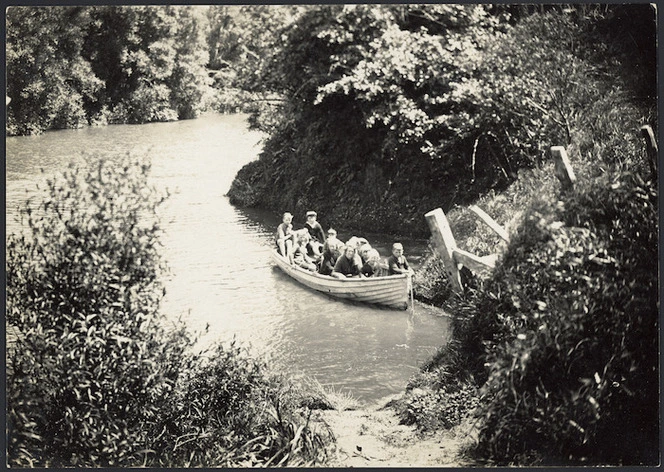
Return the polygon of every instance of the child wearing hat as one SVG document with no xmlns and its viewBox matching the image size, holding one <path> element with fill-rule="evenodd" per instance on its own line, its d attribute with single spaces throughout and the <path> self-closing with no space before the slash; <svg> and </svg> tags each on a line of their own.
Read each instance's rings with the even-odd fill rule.
<svg viewBox="0 0 664 472">
<path fill-rule="evenodd" d="M 333 228 L 329 228 L 327 232 L 327 237 L 323 245 L 323 253 L 325 253 L 328 249 L 331 244 L 337 245 L 337 243 L 341 245 L 342 246 L 344 245 L 342 241 L 340 241 L 337 237 L 337 231 Z"/>
</svg>

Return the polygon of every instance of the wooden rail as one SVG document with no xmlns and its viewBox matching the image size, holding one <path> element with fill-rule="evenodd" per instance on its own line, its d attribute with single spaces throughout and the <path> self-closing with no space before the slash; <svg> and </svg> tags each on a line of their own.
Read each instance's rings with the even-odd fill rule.
<svg viewBox="0 0 664 472">
<path fill-rule="evenodd" d="M 468 208 L 474 213 L 506 242 L 509 242 L 509 236 L 506 230 L 501 226 L 486 213 L 475 205 L 472 205 Z"/>
<path fill-rule="evenodd" d="M 564 146 L 552 146 L 550 151 L 554 161 L 554 173 L 561 183 L 561 186 L 563 191 L 572 189 L 576 181 L 576 177 L 572 168 Z"/>
<path fill-rule="evenodd" d="M 648 125 L 641 126 L 641 132 L 646 144 L 646 152 L 648 159 L 648 161 L 652 176 L 653 180 L 657 175 L 657 169 L 658 147 L 652 128 Z"/>
<path fill-rule="evenodd" d="M 492 271 L 495 267 L 497 253 L 486 256 L 478 256 L 462 249 L 458 248 L 447 218 L 441 207 L 428 212 L 425 216 L 433 238 L 435 251 L 442 259 L 445 272 L 448 278 L 452 291 L 457 294 L 462 294 L 464 290 L 460 275 L 460 266 L 464 266 L 476 273 L 486 273 Z M 476 214 L 505 240 L 510 240 L 507 232 L 487 214 L 476 206 L 474 212 Z"/>
<path fill-rule="evenodd" d="M 465 291 L 461 282 L 460 269 L 462 265 L 478 274 L 488 274 L 494 269 L 497 258 L 497 253 L 486 256 L 479 256 L 458 248 L 447 218 L 441 207 L 431 211 L 425 215 L 433 238 L 435 252 L 441 257 L 453 293 L 461 294 Z M 550 149 L 554 164 L 554 173 L 561 183 L 562 190 L 566 191 L 573 188 L 576 178 L 565 149 L 561 146 L 554 146 Z M 475 205 L 470 205 L 469 210 L 506 242 L 511 241 L 508 232 L 489 215 L 481 209 Z"/>
<path fill-rule="evenodd" d="M 434 244 L 434 249 L 441 258 L 453 292 L 460 295 L 464 290 L 459 272 L 460 266 L 464 266 L 476 273 L 484 273 L 492 271 L 495 267 L 497 254 L 492 254 L 488 256 L 479 256 L 458 248 L 447 217 L 441 208 L 428 212 L 425 216 L 431 232 Z M 551 146 L 550 151 L 554 164 L 554 172 L 561 184 L 561 188 L 563 192 L 573 189 L 576 178 L 566 150 L 563 146 Z M 657 166 L 658 146 L 652 128 L 646 125 L 641 127 L 641 132 L 645 140 L 647 159 L 654 180 L 657 176 Z M 472 205 L 468 208 L 482 221 L 505 241 L 510 241 L 508 232 L 479 207 Z"/>
</svg>

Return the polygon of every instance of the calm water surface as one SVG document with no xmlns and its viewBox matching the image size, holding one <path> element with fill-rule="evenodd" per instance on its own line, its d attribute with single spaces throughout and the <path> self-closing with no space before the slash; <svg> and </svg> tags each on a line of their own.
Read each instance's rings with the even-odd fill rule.
<svg viewBox="0 0 664 472">
<path fill-rule="evenodd" d="M 393 311 L 335 300 L 299 285 L 271 264 L 269 254 L 273 241 L 273 232 L 280 220 L 280 214 L 232 207 L 225 196 L 236 173 L 244 164 L 256 158 L 260 148 L 261 135 L 247 130 L 245 116 L 212 114 L 195 120 L 141 125 L 123 125 L 51 132 L 35 137 L 14 137 L 6 139 L 7 233 L 21 231 L 16 218 L 16 205 L 30 195 L 39 195 L 36 186 L 48 177 L 64 169 L 69 162 L 84 160 L 86 155 L 99 155 L 110 160 L 127 153 L 151 155 L 154 182 L 160 187 L 169 189 L 172 195 L 162 209 L 164 255 L 171 269 L 163 309 L 171 318 L 182 316 L 193 331 L 209 329 L 202 342 L 228 342 L 234 339 L 249 346 L 252 352 L 268 356 L 294 373 L 312 376 L 328 387 L 351 394 L 360 401 L 371 402 L 401 391 L 423 361 L 449 338 L 449 319 L 439 310 L 416 303 L 414 311 Z M 414 266 L 418 265 L 427 241 L 404 239 L 405 252 Z M 392 239 L 387 235 L 364 234 L 383 255 L 388 255 Z M 335 224 L 319 214 L 319 221 L 326 227 Z M 303 223 L 304 215 L 295 215 L 295 227 Z M 338 228 L 342 240 L 353 235 Z"/>
</svg>

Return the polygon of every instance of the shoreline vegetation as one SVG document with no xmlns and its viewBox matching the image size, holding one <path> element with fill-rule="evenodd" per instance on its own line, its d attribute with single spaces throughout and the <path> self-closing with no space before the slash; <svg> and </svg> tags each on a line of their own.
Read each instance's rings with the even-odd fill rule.
<svg viewBox="0 0 664 472">
<path fill-rule="evenodd" d="M 345 426 L 329 412 L 347 410 L 346 418 L 372 438 L 379 428 L 410 429 L 400 437 L 411 447 L 456 431 L 472 431 L 455 457 L 435 456 L 444 463 L 501 466 L 655 465 L 659 462 L 658 179 L 647 160 L 639 130 L 645 124 L 657 130 L 655 19 L 651 5 L 626 5 L 409 5 L 188 7 L 13 7 L 8 10 L 8 135 L 98 123 L 159 121 L 192 117 L 205 108 L 249 111 L 251 126 L 268 133 L 261 155 L 239 172 L 228 194 L 233 204 L 296 211 L 312 208 L 351 229 L 428 235 L 423 214 L 442 206 L 461 248 L 478 255 L 499 254 L 493 273 L 480 277 L 464 271 L 464 296 L 452 295 L 439 258 L 433 252 L 414 277 L 416 296 L 454 314 L 454 336 L 410 380 L 403 394 L 386 404 L 386 414 L 361 409 L 349 398 L 325 391 L 309 379 L 286 378 L 233 343 L 194 353 L 195 337 L 180 324 L 166 325 L 160 311 L 162 262 L 158 250 L 160 229 L 155 210 L 166 198 L 146 183 L 150 163 L 128 157 L 119 167 L 96 161 L 49 180 L 43 201 L 22 208 L 26 233 L 7 237 L 7 323 L 19 331 L 7 361 L 8 464 L 15 467 L 74 466 L 337 466 L 339 447 L 350 457 L 370 457 L 339 433 Z M 562 192 L 547 150 L 564 145 L 577 178 L 574 189 Z M 469 204 L 476 204 L 510 232 L 508 244 L 470 215 Z"/>
<path fill-rule="evenodd" d="M 158 250 L 161 231 L 156 210 L 166 197 L 148 183 L 150 162 L 128 156 L 118 164 L 102 160 L 75 168 L 48 180 L 44 198 L 35 205 L 27 201 L 21 211 L 26 230 L 7 239 L 7 323 L 13 334 L 8 358 L 9 374 L 7 379 L 8 463 L 17 467 L 220 466 L 224 467 L 321 465 L 328 454 L 329 432 L 310 421 L 313 408 L 332 408 L 320 387 L 311 381 L 286 378 L 233 342 L 196 351 L 197 334 L 189 332 L 182 321 L 169 322 L 159 308 L 164 293 L 161 280 L 165 267 Z"/>
</svg>

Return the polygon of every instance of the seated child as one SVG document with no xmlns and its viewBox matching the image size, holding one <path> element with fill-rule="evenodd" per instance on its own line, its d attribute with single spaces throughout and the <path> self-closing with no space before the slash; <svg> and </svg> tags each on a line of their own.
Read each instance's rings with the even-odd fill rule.
<svg viewBox="0 0 664 472">
<path fill-rule="evenodd" d="M 367 262 L 363 265 L 362 269 L 362 273 L 367 277 L 379 277 L 387 275 L 388 271 L 387 265 L 381 259 L 380 255 L 376 249 L 369 249 L 367 256 Z"/>
<path fill-rule="evenodd" d="M 330 243 L 331 242 L 335 242 L 335 244 L 341 244 L 343 247 L 343 242 L 338 239 L 337 236 L 337 231 L 333 228 L 329 228 L 327 232 L 327 237 L 323 245 L 323 252 L 325 252 Z"/>
<path fill-rule="evenodd" d="M 319 271 L 320 274 L 325 275 L 331 275 L 334 269 L 336 262 L 340 255 L 343 247 L 343 243 L 338 240 L 330 240 L 326 241 L 326 247 L 324 251 L 321 265 Z"/>
<path fill-rule="evenodd" d="M 286 257 L 291 263 L 293 262 L 292 255 L 294 239 L 292 220 L 292 214 L 288 212 L 285 212 L 282 217 L 282 222 L 277 228 L 275 240 L 277 246 L 282 256 Z"/>
<path fill-rule="evenodd" d="M 361 258 L 363 264 L 367 263 L 368 261 L 368 252 L 373 249 L 369 243 L 365 243 L 361 245 L 360 245 L 358 249 L 358 252 Z"/>
<path fill-rule="evenodd" d="M 361 273 L 361 264 L 355 259 L 356 253 L 356 249 L 350 245 L 346 245 L 343 253 L 338 257 L 331 275 L 338 278 L 355 277 L 364 277 Z"/>
<path fill-rule="evenodd" d="M 308 254 L 307 244 L 309 243 L 309 239 L 308 232 L 305 231 L 304 233 L 298 231 L 296 244 L 293 250 L 293 258 L 294 264 L 304 269 L 312 271 L 316 271 L 317 268 L 312 258 Z"/>
<path fill-rule="evenodd" d="M 388 275 L 407 274 L 412 274 L 413 272 L 410 268 L 408 262 L 403 254 L 403 245 L 397 242 L 393 244 L 392 249 L 392 255 L 388 259 Z"/>
<path fill-rule="evenodd" d="M 322 248 L 325 238 L 322 226 L 316 221 L 317 217 L 317 213 L 314 211 L 309 211 L 305 214 L 307 219 L 304 226 L 308 231 L 310 238 L 308 244 L 309 249 L 316 260 L 320 260 L 322 252 Z"/>
</svg>

